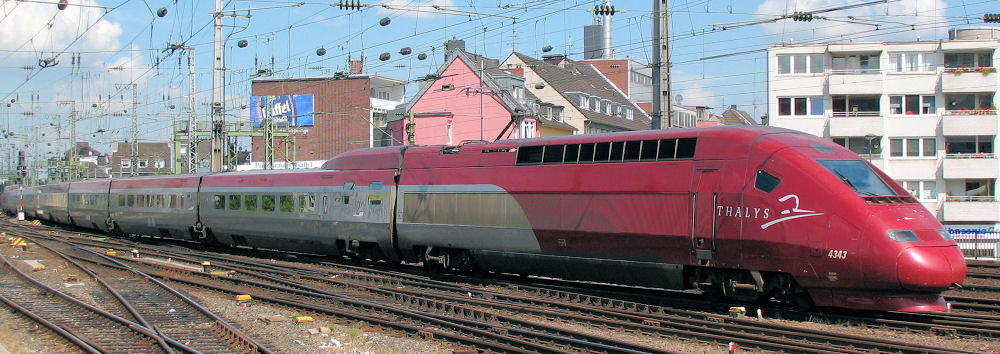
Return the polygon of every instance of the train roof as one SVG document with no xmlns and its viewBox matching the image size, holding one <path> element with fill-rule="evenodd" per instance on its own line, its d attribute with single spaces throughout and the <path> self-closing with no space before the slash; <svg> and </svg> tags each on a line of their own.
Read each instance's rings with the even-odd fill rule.
<svg viewBox="0 0 1000 354">
<path fill-rule="evenodd" d="M 794 130 L 762 126 L 721 126 L 680 129 L 634 131 L 597 134 L 557 136 L 525 139 L 507 139 L 494 142 L 472 141 L 453 146 L 441 145 L 415 146 L 397 146 L 355 150 L 343 153 L 326 162 L 322 168 L 326 170 L 369 170 L 407 168 L 425 168 L 471 166 L 509 165 L 514 163 L 512 155 L 520 147 L 644 140 L 696 138 L 698 142 L 695 159 L 726 159 L 749 154 L 751 147 L 757 143 L 757 148 L 776 149 L 785 146 L 823 146 L 832 149 L 841 149 L 839 145 L 827 140 Z"/>
</svg>

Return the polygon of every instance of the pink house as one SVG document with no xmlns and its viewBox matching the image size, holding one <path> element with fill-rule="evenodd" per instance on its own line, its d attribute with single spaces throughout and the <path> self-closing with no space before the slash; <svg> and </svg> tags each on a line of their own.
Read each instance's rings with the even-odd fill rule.
<svg viewBox="0 0 1000 354">
<path fill-rule="evenodd" d="M 494 141 L 500 139 L 538 137 L 539 120 L 533 110 L 524 105 L 524 78 L 497 68 L 499 62 L 463 51 L 463 41 L 451 40 L 444 63 L 436 73 L 425 76 L 426 81 L 411 101 L 390 113 L 387 119 L 387 133 L 394 138 L 394 144 L 439 145 L 457 145 L 463 141 L 476 140 Z M 572 133 L 573 127 L 566 125 L 568 134 Z"/>
</svg>

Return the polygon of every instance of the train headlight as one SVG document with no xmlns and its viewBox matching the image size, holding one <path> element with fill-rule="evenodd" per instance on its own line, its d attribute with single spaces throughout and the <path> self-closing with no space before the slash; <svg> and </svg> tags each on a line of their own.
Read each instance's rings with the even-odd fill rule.
<svg viewBox="0 0 1000 354">
<path fill-rule="evenodd" d="M 941 229 L 936 231 L 941 235 L 944 240 L 953 240 L 953 238 L 947 230 Z"/>
<path fill-rule="evenodd" d="M 921 240 L 915 235 L 915 233 L 909 230 L 889 230 L 886 235 L 891 239 L 898 242 L 917 242 Z"/>
</svg>

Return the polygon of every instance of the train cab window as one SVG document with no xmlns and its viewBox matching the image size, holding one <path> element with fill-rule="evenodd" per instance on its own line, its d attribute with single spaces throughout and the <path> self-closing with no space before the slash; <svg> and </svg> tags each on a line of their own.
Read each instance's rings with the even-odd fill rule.
<svg viewBox="0 0 1000 354">
<path fill-rule="evenodd" d="M 261 210 L 264 211 L 271 212 L 275 211 L 275 197 L 272 195 L 263 195 L 261 198 Z"/>
<path fill-rule="evenodd" d="M 225 195 L 214 195 L 214 208 L 217 209 L 224 209 L 225 207 Z"/>
<path fill-rule="evenodd" d="M 293 212 L 295 209 L 293 196 L 289 195 L 280 195 L 279 198 L 279 210 L 282 212 Z"/>
<path fill-rule="evenodd" d="M 246 195 L 244 198 L 244 206 L 245 210 L 250 211 L 256 211 L 257 209 L 257 195 Z"/>
<path fill-rule="evenodd" d="M 565 146 L 564 159 L 564 163 L 577 163 L 579 155 L 579 151 L 580 145 L 578 144 L 571 144 Z"/>
<path fill-rule="evenodd" d="M 682 138 L 677 140 L 677 148 L 676 159 L 690 159 L 694 157 L 697 142 L 697 138 Z"/>
<path fill-rule="evenodd" d="M 758 170 L 757 173 L 755 183 L 755 188 L 768 193 L 774 190 L 780 183 L 780 179 L 762 170 Z"/>
<path fill-rule="evenodd" d="M 578 158 L 579 163 L 589 163 L 594 161 L 595 144 L 580 144 L 579 155 L 579 160 Z"/>
<path fill-rule="evenodd" d="M 642 144 L 642 141 L 629 141 L 625 143 L 625 148 L 623 160 L 626 161 L 638 161 L 640 157 L 641 148 Z"/>
<path fill-rule="evenodd" d="M 561 164 L 563 161 L 564 145 L 553 145 L 551 146 L 546 146 L 544 150 L 543 164 Z"/>
<path fill-rule="evenodd" d="M 241 199 L 241 195 L 228 195 L 229 199 L 228 208 L 230 210 L 240 210 L 242 207 Z"/>
<path fill-rule="evenodd" d="M 383 186 L 383 182 L 377 181 L 373 182 L 371 182 L 369 187 L 370 187 L 371 190 L 381 190 Z"/>
<path fill-rule="evenodd" d="M 859 195 L 866 196 L 891 196 L 896 194 L 872 169 L 864 160 L 858 159 L 853 160 L 816 160 L 825 168 Z"/>
<path fill-rule="evenodd" d="M 355 186 L 355 183 L 353 182 L 346 182 L 344 185 L 344 190 L 353 190 Z"/>
<path fill-rule="evenodd" d="M 606 142 L 604 143 L 596 143 L 595 145 L 594 162 L 608 162 L 611 152 L 611 142 Z"/>
<path fill-rule="evenodd" d="M 625 142 L 611 142 L 611 151 L 609 161 L 612 162 L 619 162 L 623 159 L 624 149 Z"/>
<path fill-rule="evenodd" d="M 659 140 L 646 140 L 641 142 L 641 148 L 640 161 L 651 161 L 656 159 L 658 151 L 658 144 Z"/>
<path fill-rule="evenodd" d="M 544 146 L 524 146 L 519 148 L 517 152 L 516 163 L 517 165 L 534 164 L 538 164 L 542 162 L 542 157 Z"/>
<path fill-rule="evenodd" d="M 676 148 L 676 139 L 662 139 L 659 144 L 658 155 L 658 160 L 672 160 L 675 158 Z"/>
</svg>

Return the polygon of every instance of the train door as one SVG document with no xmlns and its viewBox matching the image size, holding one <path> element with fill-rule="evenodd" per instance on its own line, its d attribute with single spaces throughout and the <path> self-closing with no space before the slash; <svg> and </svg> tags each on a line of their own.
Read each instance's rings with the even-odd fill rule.
<svg viewBox="0 0 1000 354">
<path fill-rule="evenodd" d="M 694 179 L 692 183 L 692 224 L 691 247 L 701 265 L 711 265 L 714 252 L 716 248 L 717 226 L 717 212 L 720 171 L 719 167 L 698 167 L 695 171 Z"/>
</svg>

